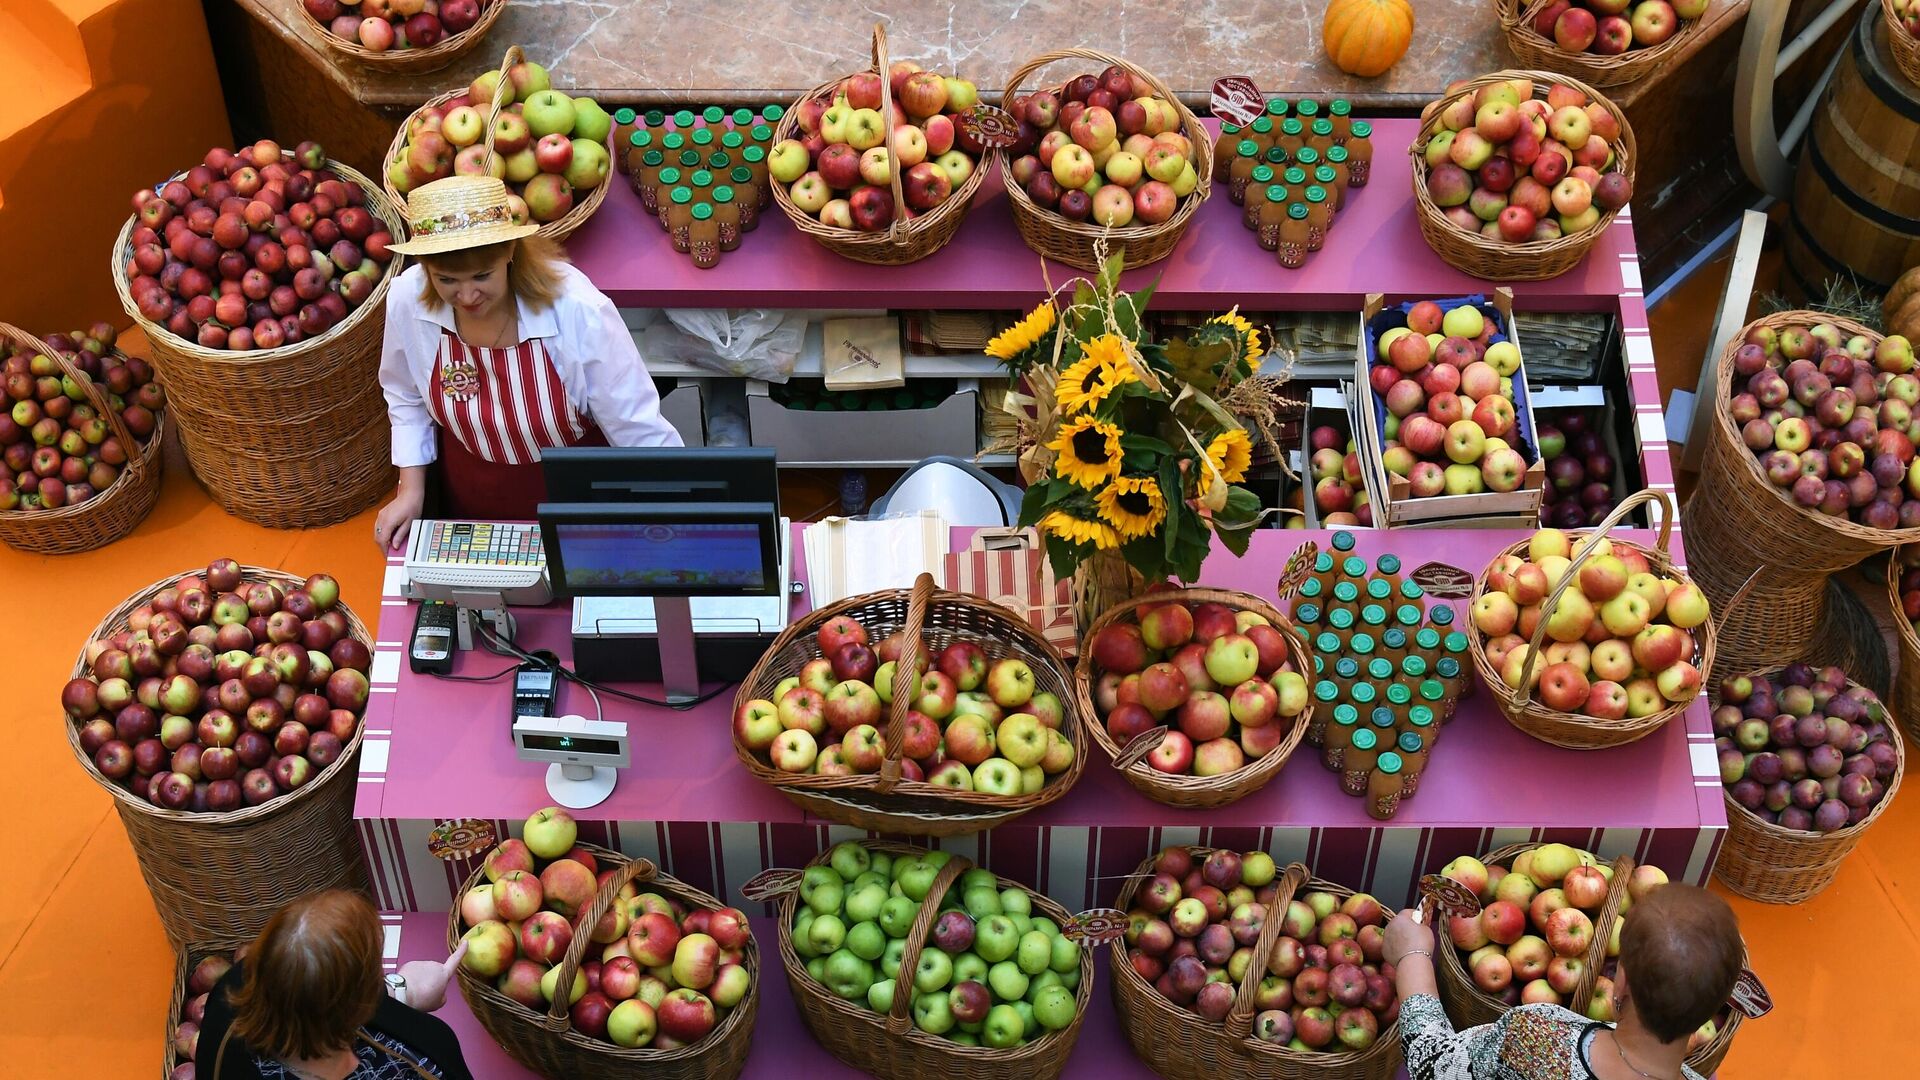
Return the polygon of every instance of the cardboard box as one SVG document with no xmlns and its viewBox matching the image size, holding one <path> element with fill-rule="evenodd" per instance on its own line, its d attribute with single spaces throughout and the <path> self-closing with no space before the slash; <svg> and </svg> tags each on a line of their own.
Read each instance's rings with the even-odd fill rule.
<svg viewBox="0 0 1920 1080">
<path fill-rule="evenodd" d="M 792 409 L 773 399 L 767 382 L 748 381 L 746 395 L 751 445 L 776 448 L 782 466 L 843 467 L 909 467 L 930 456 L 943 454 L 971 460 L 979 451 L 978 381 L 960 378 L 953 394 L 931 408 L 852 412 Z"/>
<path fill-rule="evenodd" d="M 1311 460 L 1313 452 L 1311 438 L 1313 429 L 1320 426 L 1331 426 L 1347 433 L 1349 438 L 1356 429 L 1354 415 L 1350 403 L 1353 399 L 1351 383 L 1343 383 L 1337 387 L 1316 386 L 1311 388 L 1308 406 L 1303 418 L 1297 469 L 1300 478 L 1307 529 L 1327 528 L 1321 520 L 1313 495 L 1316 485 L 1312 475 Z M 1363 459 L 1361 470 L 1361 490 L 1365 493 L 1368 506 L 1379 506 L 1378 491 Z M 1376 527 L 1347 525 L 1346 528 Z"/>
<path fill-rule="evenodd" d="M 1581 410 L 1590 418 L 1589 428 L 1599 439 L 1614 463 L 1614 473 L 1608 482 L 1614 507 L 1630 493 L 1644 486 L 1640 481 L 1642 466 L 1638 453 L 1624 453 L 1626 446 L 1620 438 L 1620 411 L 1613 406 L 1614 395 L 1609 394 L 1606 387 L 1595 385 L 1576 386 L 1542 386 L 1530 388 L 1536 420 L 1536 433 L 1540 426 L 1555 423 L 1555 412 L 1573 409 Z M 1632 525 L 1644 523 L 1644 512 L 1636 512 L 1623 524 Z M 1551 524 L 1552 508 L 1543 501 L 1543 523 Z M 1552 475 L 1549 469 L 1548 484 L 1552 483 Z"/>
<path fill-rule="evenodd" d="M 656 381 L 664 384 L 661 393 L 660 414 L 680 433 L 684 445 L 691 447 L 706 446 L 705 409 L 704 385 L 697 379 L 665 379 Z"/>
<path fill-rule="evenodd" d="M 1513 376 L 1515 428 L 1507 440 L 1529 464 L 1518 489 L 1508 492 L 1484 491 L 1476 494 L 1415 497 L 1406 479 L 1388 474 L 1383 462 L 1387 413 L 1383 399 L 1372 391 L 1369 375 L 1375 363 L 1377 338 L 1392 328 L 1406 326 L 1406 311 L 1416 300 L 1388 304 L 1382 294 L 1369 294 L 1363 308 L 1355 367 L 1356 410 L 1364 418 L 1355 428 L 1361 445 L 1362 469 L 1369 474 L 1371 488 L 1385 493 L 1385 499 L 1375 504 L 1375 523 L 1398 527 L 1469 518 L 1503 517 L 1507 528 L 1536 528 L 1545 474 L 1538 449 L 1524 361 Z M 1511 290 L 1500 288 L 1490 300 L 1480 296 L 1436 300 L 1446 310 L 1474 304 L 1497 328 L 1492 340 L 1518 341 L 1513 323 Z"/>
</svg>

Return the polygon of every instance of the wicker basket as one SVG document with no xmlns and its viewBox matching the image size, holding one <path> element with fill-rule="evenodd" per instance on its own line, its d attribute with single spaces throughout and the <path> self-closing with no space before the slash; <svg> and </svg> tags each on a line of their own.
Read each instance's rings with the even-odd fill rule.
<svg viewBox="0 0 1920 1080">
<path fill-rule="evenodd" d="M 614 182 L 614 171 L 610 166 L 608 178 L 575 203 L 569 211 L 557 220 L 539 225 L 537 235 L 561 242 L 586 223 L 605 201 L 608 189 Z M 512 66 L 524 60 L 524 53 L 517 44 L 509 47 L 498 69 L 501 78 L 491 103 L 468 103 L 478 110 L 484 110 L 485 127 L 484 144 L 491 152 L 495 136 L 494 119 L 503 107 L 504 88 L 510 86 L 505 75 Z M 390 165 L 403 153 L 408 142 L 408 133 L 414 120 L 429 110 L 437 109 L 466 94 L 468 88 L 460 87 L 430 99 L 416 110 L 399 126 L 384 158 L 383 165 Z M 405 209 L 407 199 L 393 184 L 387 169 L 383 167 L 381 178 L 384 192 L 397 208 Z M 615 151 L 608 141 L 609 155 Z"/>
<path fill-rule="evenodd" d="M 431 47 L 417 49 L 373 51 L 356 42 L 338 37 L 314 18 L 303 3 L 294 5 L 309 30 L 335 56 L 351 64 L 389 75 L 419 75 L 438 71 L 450 65 L 478 45 L 502 14 L 510 0 L 491 0 L 474 25 L 465 31 L 447 36 Z"/>
<path fill-rule="evenodd" d="M 1715 877 L 1731 891 L 1749 899 L 1770 903 L 1798 903 L 1818 895 L 1832 883 L 1842 862 L 1897 795 L 1904 772 L 1906 755 L 1898 721 L 1889 721 L 1890 736 L 1899 757 L 1895 772 L 1881 800 L 1862 821 L 1832 833 L 1802 832 L 1765 821 L 1733 800 L 1729 792 L 1724 794 L 1728 826 L 1726 837 L 1714 869 Z M 1774 666 L 1752 674 L 1771 676 L 1782 669 Z"/>
<path fill-rule="evenodd" d="M 1879 0 L 1887 26 L 1887 38 L 1889 49 L 1899 69 L 1909 82 L 1920 85 L 1920 41 L 1902 25 L 1897 16 L 1892 0 Z"/>
<path fill-rule="evenodd" d="M 1911 620 L 1906 617 L 1900 597 L 1899 587 L 1904 571 L 1914 564 L 1914 550 L 1901 547 L 1889 557 L 1886 576 L 1892 620 L 1895 624 L 1895 636 L 1898 642 L 1899 656 L 1892 697 L 1895 708 L 1909 738 L 1920 737 L 1920 636 Z"/>
<path fill-rule="evenodd" d="M 1555 0 L 1494 0 L 1496 13 L 1508 48 L 1522 65 L 1573 75 L 1596 87 L 1621 86 L 1654 74 L 1665 64 L 1678 63 L 1688 43 L 1707 19 L 1679 20 L 1679 28 L 1665 41 L 1653 46 L 1632 48 L 1621 54 L 1607 55 L 1594 52 L 1568 53 L 1533 28 L 1533 19 Z"/>
<path fill-rule="evenodd" d="M 911 979 L 898 980 L 890 1013 L 882 1014 L 837 996 L 812 978 L 790 939 L 799 894 L 789 890 L 778 900 L 779 952 L 798 1014 L 820 1045 L 843 1063 L 885 1080 L 923 1080 L 930 1077 L 959 1077 L 968 1080 L 1053 1080 L 1062 1074 L 1084 1021 L 1094 981 L 1093 949 L 1082 949 L 1074 1022 L 1066 1028 L 1010 1049 L 967 1046 L 916 1028 L 909 1012 Z M 947 890 L 971 864 L 957 855 L 940 868 L 905 940 L 901 971 L 913 972 Z M 1071 914 L 1043 894 L 1022 889 L 1031 895 L 1033 913 L 1066 927 Z M 923 849 L 884 841 L 859 841 L 866 848 L 900 857 L 924 854 Z M 1007 878 L 998 878 L 1001 889 L 1022 887 Z M 826 864 L 830 850 L 818 855 L 809 866 Z"/>
<path fill-rule="evenodd" d="M 1486 279 L 1530 281 L 1554 278 L 1577 265 L 1609 227 L 1618 211 L 1605 211 L 1594 225 L 1574 235 L 1553 240 L 1511 243 L 1462 230 L 1447 219 L 1429 192 L 1424 154 L 1428 140 L 1441 129 L 1441 114 L 1446 103 L 1495 83 L 1511 80 L 1532 80 L 1536 97 L 1545 98 L 1549 84 L 1561 84 L 1582 92 L 1613 115 L 1621 133 L 1614 145 L 1617 170 L 1633 180 L 1637 149 L 1632 128 L 1620 107 L 1585 83 L 1564 75 L 1534 70 L 1506 70 L 1468 80 L 1428 107 L 1419 132 L 1409 149 L 1414 159 L 1411 172 L 1419 227 L 1429 246 L 1449 265 L 1471 276 Z"/>
<path fill-rule="evenodd" d="M 1520 691 L 1510 687 L 1490 661 L 1482 633 L 1469 634 L 1471 655 L 1482 682 L 1509 723 L 1537 739 L 1562 748 L 1581 750 L 1602 749 L 1631 743 L 1648 736 L 1685 712 L 1690 702 L 1669 702 L 1663 710 L 1641 717 L 1603 718 L 1557 711 L 1533 699 L 1530 688 L 1540 661 L 1547 621 L 1562 594 L 1576 581 L 1575 573 L 1591 552 L 1591 546 L 1578 554 L 1556 588 L 1543 600 L 1541 617 L 1529 644 L 1528 662 Z M 1656 547 L 1646 548 L 1617 538 L 1611 542 L 1644 555 L 1656 575 L 1686 581 L 1687 577 L 1676 568 L 1669 552 L 1674 514 L 1671 498 L 1663 492 L 1647 489 L 1625 498 L 1594 530 L 1577 536 L 1599 538 L 1643 504 L 1658 503 L 1664 508 Z M 1697 640 L 1697 659 L 1703 687 L 1709 682 L 1715 658 L 1715 621 L 1710 619 L 1692 631 Z M 1490 572 L 1503 556 L 1524 555 L 1529 541 L 1523 540 L 1504 548 L 1477 577 L 1470 605 L 1487 592 Z M 1739 600 L 1736 595 L 1718 615 L 1724 617 Z"/>
<path fill-rule="evenodd" d="M 899 168 L 891 170 L 890 184 L 895 208 L 894 220 L 885 231 L 873 232 L 829 226 L 795 206 L 785 184 L 770 185 L 775 202 L 798 230 L 845 259 L 877 265 L 906 265 L 936 253 L 953 238 L 970 209 L 988 171 L 989 160 L 983 157 L 967 180 L 937 206 L 910 219 L 904 216 L 905 205 Z M 830 99 L 843 80 L 835 79 L 806 91 L 775 126 L 774 142 L 797 137 L 799 104 L 816 99 Z M 893 114 L 885 24 L 875 24 L 872 43 L 873 70 L 881 75 L 882 117 Z"/>
<path fill-rule="evenodd" d="M 749 938 L 744 961 L 752 980 L 746 998 L 723 1015 L 713 1030 L 694 1044 L 671 1049 L 627 1048 L 573 1031 L 568 1009 L 558 994 L 546 1013 L 539 1013 L 503 995 L 491 981 L 461 967 L 457 975 L 461 992 L 477 1021 L 515 1061 L 552 1080 L 600 1077 L 621 1080 L 732 1080 L 744 1071 L 756 1015 L 761 968 L 758 943 Z M 630 882 L 646 885 L 696 909 L 718 909 L 725 906 L 715 898 L 670 876 L 658 873 L 653 863 L 583 842 L 580 847 L 594 855 L 602 870 L 614 868 L 575 925 L 593 927 L 616 901 L 619 890 Z M 591 942 L 590 934 L 576 933 L 559 968 L 558 985 L 570 986 Z M 463 934 L 458 903 L 448 913 L 447 948 L 451 953 Z M 485 881 L 485 867 L 478 865 L 455 896 Z"/>
<path fill-rule="evenodd" d="M 1253 998 L 1268 970 L 1268 958 L 1282 935 L 1279 915 L 1293 899 L 1307 891 L 1324 891 L 1345 899 L 1355 891 L 1311 876 L 1304 864 L 1288 865 L 1276 880 L 1279 887 L 1243 977 L 1232 1009 L 1223 1022 L 1212 1022 L 1166 998 L 1131 966 L 1124 938 L 1109 945 L 1115 1009 L 1135 1055 L 1160 1075 L 1175 1080 L 1219 1080 L 1224 1077 L 1251 1077 L 1260 1080 L 1393 1080 L 1403 1063 L 1398 1023 L 1384 1025 L 1372 1047 L 1359 1052 L 1300 1051 L 1252 1036 Z M 1150 856 L 1126 882 L 1114 906 L 1129 911 L 1137 888 L 1152 876 Z M 1197 865 L 1214 849 L 1195 847 L 1190 849 Z"/>
<path fill-rule="evenodd" d="M 1439 928 L 1436 969 L 1441 997 L 1450 1018 L 1462 1028 L 1495 1022 L 1512 1007 L 1482 991 L 1472 982 L 1458 951 Z M 1596 989 L 1612 937 L 1613 926 L 1625 901 L 1628 878 L 1636 864 L 1624 855 L 1612 863 L 1614 871 L 1608 898 L 1600 913 L 1593 917 L 1593 940 L 1586 959 L 1585 970 L 1567 1007 L 1583 1017 Z M 1727 1022 L 1718 1027 L 1715 1038 L 1686 1058 L 1686 1065 L 1702 1076 L 1711 1076 L 1725 1056 L 1745 1015 L 1738 1007 L 1726 1009 Z M 1521 854 L 1544 845 L 1537 843 L 1522 843 L 1499 848 L 1480 859 L 1484 864 L 1508 866 Z"/>
<path fill-rule="evenodd" d="M 1026 246 L 1043 256 L 1087 272 L 1099 272 L 1103 257 L 1124 254 L 1126 267 L 1135 268 L 1163 260 L 1173 253 L 1199 208 L 1210 195 L 1213 169 L 1213 139 L 1194 114 L 1163 81 L 1124 59 L 1098 50 L 1071 48 L 1047 52 L 1024 63 L 1009 77 L 1001 103 L 1010 112 L 1022 84 L 1044 67 L 1063 60 L 1083 60 L 1102 67 L 1117 66 L 1126 69 L 1135 80 L 1151 88 L 1155 95 L 1170 103 L 1180 116 L 1182 133 L 1193 143 L 1198 184 L 1166 222 L 1150 225 L 1133 225 L 1111 228 L 1088 222 L 1075 222 L 1036 205 L 1019 183 L 1004 185 L 1015 223 Z M 1002 151 L 996 151 L 1005 176 L 1011 176 Z"/>
<path fill-rule="evenodd" d="M 157 411 L 154 430 L 144 446 L 130 434 L 118 410 L 109 407 L 104 390 L 39 338 L 9 324 L 0 323 L 0 340 L 41 353 L 53 360 L 62 374 L 83 386 L 88 403 L 99 413 L 129 455 L 119 477 L 104 491 L 83 503 L 52 509 L 0 511 L 0 541 L 20 550 L 44 554 L 68 554 L 102 547 L 130 533 L 152 511 L 161 487 L 168 410 Z"/>
<path fill-rule="evenodd" d="M 1719 361 L 1712 430 L 1707 438 L 1700 480 L 1683 513 L 1690 568 L 1715 605 L 1723 605 L 1751 575 L 1754 579 L 1750 612 L 1794 612 L 1794 618 L 1770 618 L 1763 615 L 1724 622 L 1719 642 L 1723 666 L 1730 670 L 1749 670 L 1796 661 L 1806 657 L 1826 606 L 1827 577 L 1892 547 L 1920 540 L 1920 529 L 1878 530 L 1806 509 L 1768 481 L 1756 457 L 1744 444 L 1729 412 L 1734 373 L 1733 356 L 1751 331 L 1830 322 L 1845 336 L 1863 335 L 1878 343 L 1881 336 L 1860 324 L 1838 316 L 1804 311 L 1778 313 L 1758 319 L 1729 341 Z"/>
<path fill-rule="evenodd" d="M 274 528 L 320 527 L 346 519 L 370 505 L 389 489 L 392 476 L 385 405 L 378 379 L 386 293 L 405 261 L 396 255 L 370 297 L 328 333 L 277 349 L 236 352 L 204 348 L 143 317 L 129 292 L 126 273 L 131 235 L 139 219 L 130 216 L 113 247 L 113 281 L 124 308 L 146 335 L 191 467 L 221 508 L 248 521 Z M 338 162 L 329 160 L 327 168 L 363 189 L 367 206 L 396 238 L 405 236 L 404 219 L 371 179 Z"/>
<path fill-rule="evenodd" d="M 235 953 L 248 944 L 250 939 L 222 938 L 196 942 L 189 946 L 175 945 L 175 973 L 163 1041 L 162 1080 L 171 1080 L 173 1071 L 179 1065 L 193 1063 L 176 1054 L 173 1045 L 174 1036 L 184 1016 L 188 1002 L 187 985 L 194 968 L 201 960 L 211 956 L 222 956 L 232 960 Z"/>
<path fill-rule="evenodd" d="M 358 758 L 365 731 L 364 721 L 336 760 L 305 785 L 262 804 L 224 813 L 192 812 L 160 808 L 104 776 L 80 745 L 78 724 L 63 720 L 69 743 L 82 769 L 112 795 L 167 935 L 176 945 L 221 937 L 251 938 L 288 899 L 308 892 L 338 888 L 369 892 L 369 878 L 353 816 Z M 101 620 L 88 640 L 107 638 L 127 628 L 129 614 L 180 579 L 176 573 L 136 591 Z M 305 579 L 277 570 L 245 565 L 244 581 L 271 581 L 289 589 L 299 587 Z M 372 650 L 373 637 L 353 611 L 342 601 L 334 606 L 346 616 L 351 636 Z M 70 675 L 75 679 L 89 674 L 84 648 Z"/>
<path fill-rule="evenodd" d="M 778 683 L 817 657 L 816 634 L 827 621 L 843 615 L 860 621 L 873 635 L 900 630 L 906 642 L 897 669 L 908 672 L 954 639 L 998 642 L 1009 656 L 1025 661 L 1034 672 L 1035 692 L 1052 692 L 1063 704 L 1062 730 L 1074 747 L 1074 762 L 1035 793 L 1009 795 L 949 788 L 900 778 L 900 751 L 910 705 L 909 694 L 894 694 L 883 735 L 889 756 L 878 774 L 828 776 L 783 772 L 735 741 L 736 755 L 755 777 L 773 786 L 800 807 L 829 820 L 877 832 L 910 836 L 945 836 L 979 832 L 1057 800 L 1075 783 L 1085 765 L 1087 714 L 1075 708 L 1066 660 L 1021 616 L 976 596 L 937 589 L 930 574 L 921 574 L 912 590 L 892 590 L 851 597 L 813 612 L 783 631 L 739 686 L 735 710 L 756 699 L 769 699 Z"/>
<path fill-rule="evenodd" d="M 1157 743 L 1141 748 L 1142 735 L 1129 749 L 1119 746 L 1098 719 L 1092 696 L 1092 683 L 1096 677 L 1090 648 L 1081 649 L 1073 677 L 1079 713 L 1087 719 L 1092 738 L 1114 762 L 1128 784 L 1159 803 L 1182 808 L 1209 808 L 1228 804 L 1253 793 L 1277 775 L 1304 736 L 1312 720 L 1312 702 L 1292 722 L 1292 729 L 1273 750 L 1231 773 L 1213 776 L 1167 774 L 1154 768 L 1143 758 Z M 1286 636 L 1296 671 L 1310 674 L 1314 669 L 1312 654 L 1291 621 L 1268 601 L 1248 593 L 1205 587 L 1158 591 L 1150 597 L 1155 604 L 1176 602 L 1193 603 L 1213 602 L 1258 613 Z M 1137 603 L 1127 600 L 1108 608 L 1085 633 L 1084 640 L 1090 643 L 1099 632 L 1116 621 L 1137 619 Z"/>
</svg>

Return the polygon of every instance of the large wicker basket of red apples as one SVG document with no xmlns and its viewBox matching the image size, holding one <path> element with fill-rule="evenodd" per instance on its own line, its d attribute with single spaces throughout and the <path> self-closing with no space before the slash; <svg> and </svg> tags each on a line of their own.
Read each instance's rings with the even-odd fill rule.
<svg viewBox="0 0 1920 1080">
<path fill-rule="evenodd" d="M 1690 37 L 1699 31 L 1711 0 L 1495 0 L 1495 6 L 1508 47 L 1522 64 L 1575 75 L 1596 87 L 1620 86 L 1651 75 L 1663 66 L 1680 62 Z"/>
<path fill-rule="evenodd" d="M 335 56 L 350 63 L 389 74 L 420 75 L 444 69 L 478 44 L 505 10 L 509 0 L 302 0 L 297 4 L 311 31 Z"/>
</svg>

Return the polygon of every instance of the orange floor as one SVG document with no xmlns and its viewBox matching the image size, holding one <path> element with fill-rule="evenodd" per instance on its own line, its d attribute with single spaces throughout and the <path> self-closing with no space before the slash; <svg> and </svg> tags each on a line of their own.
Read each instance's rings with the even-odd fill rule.
<svg viewBox="0 0 1920 1080">
<path fill-rule="evenodd" d="M 76 766 L 58 719 L 57 693 L 97 618 L 131 591 L 159 577 L 225 556 L 305 574 L 325 570 L 340 577 L 348 601 L 377 596 L 382 562 L 371 541 L 371 511 L 333 528 L 301 533 L 274 532 L 240 523 L 217 510 L 175 460 L 160 505 L 133 536 L 99 553 L 43 559 L 0 547 L 0 730 L 12 736 L 0 754 L 0 822 L 6 823 L 0 886 L 0 1076 L 67 1080 L 151 1076 L 160 1058 L 174 963 L 110 799 Z M 1734 1078 L 1896 1077 L 1920 1073 L 1920 1041 L 1911 1036 L 1912 972 L 1920 969 L 1920 904 L 1909 891 L 1920 878 L 1920 795 L 1908 789 L 1884 815 L 1825 894 L 1799 907 L 1779 908 L 1735 901 L 1752 954 L 1779 1007 L 1771 1016 L 1744 1028 L 1721 1075 Z M 1704 280 L 1663 306 L 1654 321 L 1659 355 L 1678 370 L 1669 381 L 1690 383 L 1718 280 Z"/>
</svg>

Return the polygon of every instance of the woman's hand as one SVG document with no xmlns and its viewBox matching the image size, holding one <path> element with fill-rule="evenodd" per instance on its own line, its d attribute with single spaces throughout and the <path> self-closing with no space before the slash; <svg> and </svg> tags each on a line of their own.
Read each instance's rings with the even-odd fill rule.
<svg viewBox="0 0 1920 1080">
<path fill-rule="evenodd" d="M 1410 953 L 1425 952 L 1430 958 L 1435 944 L 1435 936 L 1433 930 L 1420 921 L 1420 913 L 1413 909 L 1406 909 L 1388 923 L 1383 949 L 1383 960 L 1398 967 Z"/>
<path fill-rule="evenodd" d="M 407 1005 L 425 1012 L 435 1012 L 445 1003 L 447 987 L 467 951 L 468 944 L 464 937 L 445 961 L 412 961 L 400 966 L 398 972 L 406 981 Z"/>
<path fill-rule="evenodd" d="M 385 550 L 400 554 L 406 550 L 413 525 L 422 513 L 425 491 L 424 468 L 407 468 L 401 470 L 401 479 L 395 496 L 377 515 L 374 529 L 376 542 Z"/>
</svg>

